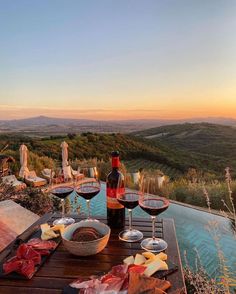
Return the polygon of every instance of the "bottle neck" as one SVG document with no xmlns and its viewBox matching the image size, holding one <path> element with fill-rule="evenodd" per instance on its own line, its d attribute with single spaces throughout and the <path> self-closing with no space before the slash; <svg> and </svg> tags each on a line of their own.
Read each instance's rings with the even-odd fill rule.
<svg viewBox="0 0 236 294">
<path fill-rule="evenodd" d="M 120 165 L 119 157 L 112 157 L 112 168 L 114 169 L 118 169 Z"/>
</svg>

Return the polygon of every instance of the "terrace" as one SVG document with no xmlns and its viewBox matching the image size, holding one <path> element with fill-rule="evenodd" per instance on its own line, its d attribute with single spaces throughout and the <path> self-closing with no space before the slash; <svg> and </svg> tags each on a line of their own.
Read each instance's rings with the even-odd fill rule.
<svg viewBox="0 0 236 294">
<path fill-rule="evenodd" d="M 225 259 L 225 264 L 230 271 L 235 272 L 234 248 L 236 243 L 233 219 L 231 219 L 225 214 L 223 215 L 210 209 L 203 209 L 175 201 L 170 201 L 170 206 L 168 210 L 161 215 L 161 219 L 158 222 L 157 234 L 166 240 L 169 245 L 167 251 L 170 266 L 177 266 L 177 270 L 168 274 L 165 278 L 172 282 L 172 287 L 166 293 L 178 293 L 174 290 L 179 290 L 181 294 L 186 292 L 182 266 L 187 266 L 187 270 L 185 270 L 185 277 L 189 283 L 189 271 L 190 267 L 193 272 L 197 270 L 204 270 L 205 277 L 216 278 L 215 287 L 220 291 L 224 291 L 223 287 L 227 287 L 232 290 L 235 284 L 230 275 L 228 277 L 229 281 L 228 285 L 222 285 L 218 279 L 220 275 L 230 274 L 230 272 L 222 272 L 222 266 L 219 254 L 219 247 Z M 139 242 L 127 244 L 118 239 L 118 231 L 113 231 L 109 242 L 104 252 L 87 259 L 75 258 L 67 252 L 62 243 L 48 260 L 39 270 L 30 281 L 21 280 L 17 281 L 18 277 L 13 276 L 9 278 L 7 276 L 0 280 L 1 293 L 10 293 L 17 287 L 21 293 L 27 293 L 31 291 L 35 293 L 58 293 L 77 277 L 82 276 L 87 279 L 91 274 L 96 274 L 99 272 L 106 272 L 113 266 L 122 262 L 123 259 L 129 255 L 142 252 Z M 71 179 L 63 174 L 58 177 L 58 174 L 50 173 L 46 181 L 39 180 L 40 190 L 48 197 L 52 197 L 45 192 L 53 187 L 65 185 L 75 187 L 85 180 L 80 177 L 76 170 L 75 172 Z M 91 201 L 91 211 L 93 216 L 96 215 L 102 222 L 106 223 L 106 188 L 104 183 L 101 183 L 101 188 L 100 192 L 95 199 Z M 70 215 L 78 221 L 85 218 L 86 204 L 82 199 L 78 198 L 74 191 L 68 198 Z M 140 231 L 144 232 L 144 237 L 151 237 L 151 222 L 144 211 L 138 207 L 134 209 L 134 224 Z M 5 260 L 7 252 L 15 246 L 14 240 L 0 255 L 2 263 Z M 94 259 L 96 266 L 90 270 L 84 265 L 88 262 L 90 264 Z M 33 226 L 33 228 L 36 228 L 40 231 L 38 224 L 46 221 L 45 216 Z M 46 223 L 51 224 L 56 215 L 51 214 Z M 28 238 L 32 228 L 32 225 L 26 229 L 25 233 L 27 237 L 24 241 Z M 27 166 L 22 163 L 21 173 L 27 172 Z M 33 184 L 26 180 L 27 185 Z M 195 261 L 199 258 L 198 262 Z"/>
</svg>

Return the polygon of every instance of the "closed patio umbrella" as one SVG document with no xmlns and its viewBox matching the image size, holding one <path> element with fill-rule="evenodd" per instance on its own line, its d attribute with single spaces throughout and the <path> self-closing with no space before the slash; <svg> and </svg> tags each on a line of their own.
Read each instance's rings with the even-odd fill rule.
<svg viewBox="0 0 236 294">
<path fill-rule="evenodd" d="M 29 170 L 27 166 L 28 149 L 26 145 L 22 144 L 19 149 L 20 153 L 20 162 L 21 166 L 19 174 L 20 177 L 24 178 L 29 172 Z"/>
<path fill-rule="evenodd" d="M 68 144 L 64 141 L 62 142 L 60 147 L 62 148 L 62 167 L 64 167 L 68 166 Z"/>
</svg>

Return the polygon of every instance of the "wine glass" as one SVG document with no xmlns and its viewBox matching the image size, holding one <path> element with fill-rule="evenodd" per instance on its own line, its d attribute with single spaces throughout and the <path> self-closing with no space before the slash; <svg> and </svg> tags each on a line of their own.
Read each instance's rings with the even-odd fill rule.
<svg viewBox="0 0 236 294">
<path fill-rule="evenodd" d="M 143 233 L 138 230 L 132 228 L 132 211 L 139 203 L 140 192 L 130 190 L 128 193 L 128 191 L 123 194 L 118 194 L 117 197 L 118 202 L 128 209 L 129 219 L 129 228 L 124 230 L 123 231 L 119 233 L 119 239 L 128 242 L 136 242 L 142 239 L 143 237 Z"/>
<path fill-rule="evenodd" d="M 77 194 L 86 200 L 87 208 L 87 220 L 91 220 L 90 213 L 90 203 L 91 199 L 95 197 L 100 191 L 100 182 L 97 167 L 81 167 L 79 171 L 80 173 L 84 175 L 84 179 L 80 181 L 78 185 L 75 190 Z"/>
<path fill-rule="evenodd" d="M 57 197 L 61 199 L 62 212 L 62 216 L 60 219 L 56 219 L 53 223 L 53 225 L 61 224 L 68 225 L 72 224 L 76 221 L 73 218 L 69 217 L 65 217 L 65 198 L 71 194 L 74 190 L 74 188 L 69 186 L 58 186 L 50 189 L 50 192 Z"/>
<path fill-rule="evenodd" d="M 155 226 L 156 216 L 160 214 L 166 210 L 169 206 L 169 200 L 165 198 L 156 195 L 150 194 L 155 192 L 158 186 L 157 177 L 147 176 L 143 176 L 141 183 L 141 188 L 142 192 L 139 199 L 139 205 L 141 209 L 148 213 L 151 217 L 152 221 L 152 238 L 146 238 L 141 242 L 141 246 L 144 250 L 149 251 L 156 253 L 163 251 L 167 248 L 168 244 L 162 239 L 155 237 Z"/>
</svg>

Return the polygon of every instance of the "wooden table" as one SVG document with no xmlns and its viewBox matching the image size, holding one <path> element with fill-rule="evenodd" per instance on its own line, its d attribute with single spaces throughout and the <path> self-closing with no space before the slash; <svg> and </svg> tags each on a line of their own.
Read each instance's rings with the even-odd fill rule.
<svg viewBox="0 0 236 294">
<path fill-rule="evenodd" d="M 140 243 L 127 243 L 119 240 L 117 231 L 113 231 L 107 246 L 102 252 L 94 256 L 86 257 L 77 257 L 70 254 L 61 243 L 56 250 L 48 259 L 31 280 L 20 280 L 0 279 L 0 294 L 10 294 L 14 293 L 21 294 L 29 294 L 46 293 L 44 294 L 62 293 L 63 287 L 67 285 L 79 276 L 87 277 L 94 274 L 98 274 L 102 272 L 108 272 L 112 266 L 122 263 L 123 259 L 128 256 L 134 255 L 138 252 L 142 252 L 140 247 Z M 178 270 L 168 276 L 168 280 L 171 282 L 172 286 L 168 293 L 172 293 L 178 289 L 182 289 L 182 293 L 186 293 L 184 280 L 179 252 L 175 231 L 174 223 L 172 219 L 163 219 L 163 221 L 158 221 L 157 226 L 157 236 L 165 239 L 168 244 L 168 248 L 166 251 L 169 260 L 178 266 Z M 145 237 L 151 237 L 151 221 L 148 219 L 136 219 L 133 220 L 133 225 L 138 229 L 142 231 Z M 54 214 L 49 222 L 54 220 L 56 216 Z M 104 218 L 98 217 L 101 221 L 106 222 Z M 77 222 L 81 219 L 75 216 Z"/>
</svg>

